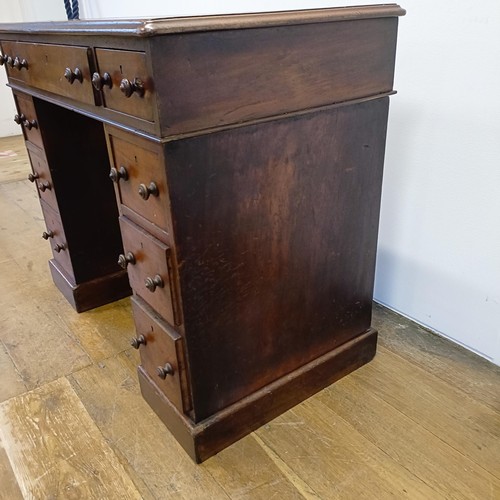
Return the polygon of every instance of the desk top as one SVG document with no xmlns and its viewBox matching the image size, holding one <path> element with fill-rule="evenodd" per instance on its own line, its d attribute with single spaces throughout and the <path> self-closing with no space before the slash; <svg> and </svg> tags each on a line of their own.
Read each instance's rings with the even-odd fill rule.
<svg viewBox="0 0 500 500">
<path fill-rule="evenodd" d="M 216 15 L 189 17 L 181 17 L 146 19 L 83 20 L 72 21 L 0 24 L 0 33 L 12 33 L 63 34 L 67 33 L 85 35 L 116 35 L 144 37 L 186 32 L 224 30 L 251 28 L 270 26 L 292 25 L 372 18 L 403 16 L 407 12 L 396 4 L 375 5 L 305 10 L 242 14 Z"/>
</svg>

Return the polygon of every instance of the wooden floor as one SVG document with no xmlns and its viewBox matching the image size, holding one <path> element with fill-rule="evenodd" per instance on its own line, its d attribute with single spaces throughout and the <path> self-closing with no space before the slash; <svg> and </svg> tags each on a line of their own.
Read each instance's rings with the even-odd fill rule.
<svg viewBox="0 0 500 500">
<path fill-rule="evenodd" d="M 50 253 L 48 244 L 40 238 L 44 227 L 35 188 L 25 179 L 29 168 L 20 138 L 0 139 L 0 439 L 0 497 L 6 499 L 125 499 L 129 498 L 222 499 L 386 499 L 500 499 L 500 369 L 383 308 L 375 306 L 374 325 L 380 332 L 379 351 L 374 361 L 291 410 L 203 464 L 195 466 L 141 398 L 135 371 L 139 355 L 128 345 L 134 331 L 128 299 L 82 314 L 75 313 L 51 282 L 47 262 Z"/>
</svg>

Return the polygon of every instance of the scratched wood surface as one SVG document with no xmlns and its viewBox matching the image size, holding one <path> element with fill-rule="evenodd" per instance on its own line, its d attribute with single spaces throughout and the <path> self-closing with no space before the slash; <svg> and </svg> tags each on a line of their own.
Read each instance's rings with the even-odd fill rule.
<svg viewBox="0 0 500 500">
<path fill-rule="evenodd" d="M 47 266 L 50 250 L 40 236 L 44 228 L 36 193 L 26 177 L 29 170 L 21 139 L 0 139 L 0 151 L 16 150 L 18 156 L 0 157 L 0 499 L 42 498 L 249 499 L 348 499 L 353 498 L 500 499 L 500 369 L 378 305 L 374 309 L 374 324 L 380 331 L 380 348 L 373 362 L 317 394 L 199 466 L 192 462 L 142 399 L 136 377 L 137 353 L 128 345 L 134 329 L 128 299 L 82 314 L 75 313 L 51 282 Z"/>
</svg>

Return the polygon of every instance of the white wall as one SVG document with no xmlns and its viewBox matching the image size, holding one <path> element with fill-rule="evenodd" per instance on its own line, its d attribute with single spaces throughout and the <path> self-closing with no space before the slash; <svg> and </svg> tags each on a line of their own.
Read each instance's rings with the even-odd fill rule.
<svg viewBox="0 0 500 500">
<path fill-rule="evenodd" d="M 484 0 L 479 6 L 463 0 L 450 3 L 427 0 L 400 0 L 409 13 L 400 22 L 395 88 L 400 92 L 392 100 L 389 124 L 375 292 L 375 299 L 500 364 L 500 35 L 500 1 Z M 193 0 L 168 4 L 159 0 L 80 0 L 82 18 L 189 15 L 211 13 L 249 12 L 345 5 L 353 2 L 309 0 L 247 0 L 204 2 Z"/>
</svg>

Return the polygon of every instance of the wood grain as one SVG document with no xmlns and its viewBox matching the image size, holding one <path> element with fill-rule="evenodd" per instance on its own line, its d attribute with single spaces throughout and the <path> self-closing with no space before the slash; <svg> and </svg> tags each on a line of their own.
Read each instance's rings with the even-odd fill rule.
<svg viewBox="0 0 500 500">
<path fill-rule="evenodd" d="M 0 184 L 8 182 L 17 181 L 26 179 L 30 171 L 29 157 L 28 158 L 23 136 L 13 136 L 0 139 Z"/>
<path fill-rule="evenodd" d="M 384 450 L 392 459 L 426 483 L 442 496 L 465 500 L 495 498 L 500 495 L 500 480 L 492 475 L 496 472 L 483 469 L 485 462 L 479 465 L 469 458 L 470 455 L 459 451 L 445 442 L 442 438 L 427 430 L 417 421 L 405 415 L 386 402 L 378 395 L 378 391 L 367 391 L 351 377 L 343 380 L 319 394 L 318 399 L 379 448 Z M 369 377 L 371 366 L 366 366 L 364 370 Z M 463 472 L 457 475 L 458 469 Z M 470 447 L 476 446 L 470 442 Z"/>
<path fill-rule="evenodd" d="M 63 378 L 23 395 L 0 404 L 0 425 L 3 443 L 24 498 L 114 498 L 141 499 L 140 495 L 109 446 L 103 441 L 98 429 L 84 408 L 67 380 Z"/>
</svg>

